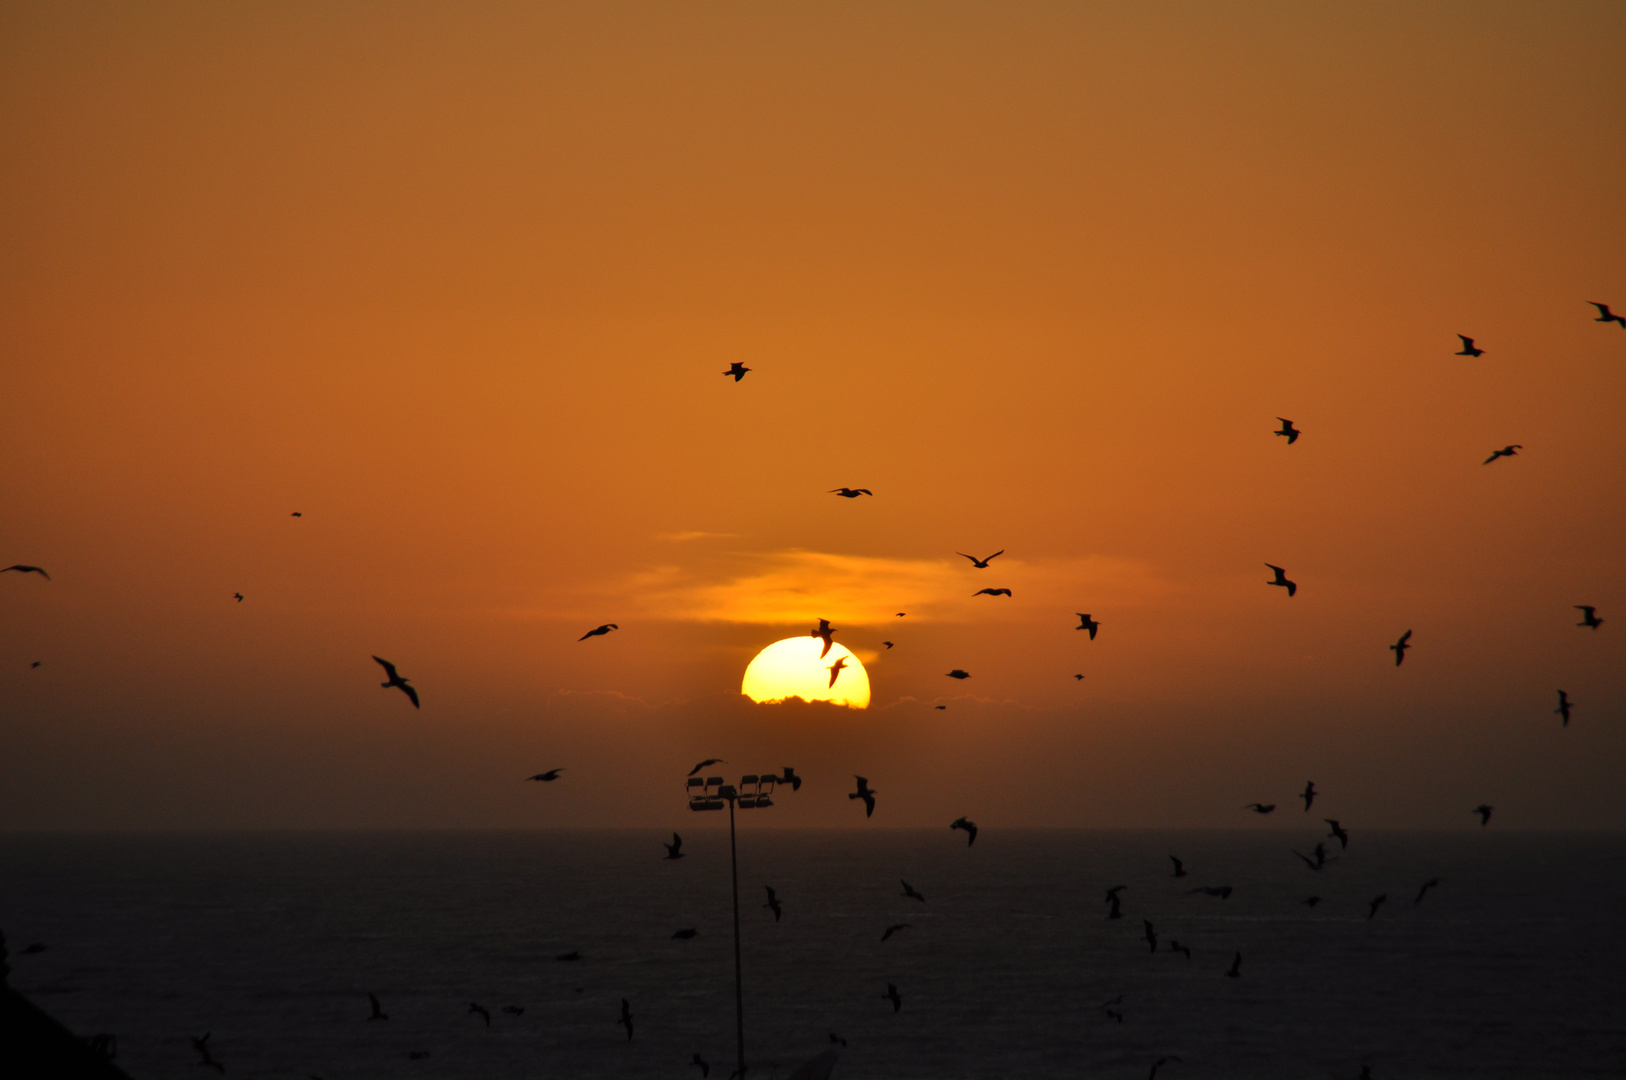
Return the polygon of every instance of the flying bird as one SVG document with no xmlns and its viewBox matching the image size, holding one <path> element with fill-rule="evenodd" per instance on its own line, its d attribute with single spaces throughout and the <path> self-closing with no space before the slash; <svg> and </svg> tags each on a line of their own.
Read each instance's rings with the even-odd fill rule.
<svg viewBox="0 0 1626 1080">
<path fill-rule="evenodd" d="M 371 657 L 384 668 L 389 680 L 381 684 L 381 688 L 395 687 L 401 689 L 412 702 L 416 709 L 420 706 L 417 690 L 409 684 L 410 680 L 399 675 L 395 665 L 375 655 Z"/>
<path fill-rule="evenodd" d="M 36 660 L 30 664 L 30 669 L 36 669 L 42 666 L 42 661 Z"/>
<path fill-rule="evenodd" d="M 894 983 L 888 982 L 887 987 L 887 991 L 881 996 L 885 999 L 891 1001 L 895 1013 L 901 1009 L 901 997 Z"/>
<path fill-rule="evenodd" d="M 630 1002 L 624 998 L 621 1001 L 621 1014 L 620 1018 L 617 1022 L 626 1028 L 628 1041 L 632 1040 L 634 1031 L 633 1024 L 633 1015 L 630 1009 Z"/>
<path fill-rule="evenodd" d="M 1273 433 L 1278 436 L 1283 436 L 1287 438 L 1288 445 L 1292 445 L 1302 433 L 1300 430 L 1295 428 L 1293 422 L 1285 418 L 1278 417 L 1282 424 L 1282 428 Z"/>
<path fill-rule="evenodd" d="M 1369 922 L 1375 915 L 1380 906 L 1387 901 L 1387 894 L 1379 894 L 1370 901 L 1368 918 Z"/>
<path fill-rule="evenodd" d="M 911 928 L 912 924 L 904 923 L 892 925 L 886 928 L 881 939 L 883 943 L 897 932 L 903 929 Z"/>
<path fill-rule="evenodd" d="M 846 1048 L 848 1044 L 847 1040 L 834 1032 L 829 1032 L 829 1043 L 836 1044 Z"/>
<path fill-rule="evenodd" d="M 1081 620 L 1080 625 L 1074 630 L 1087 630 L 1091 641 L 1095 640 L 1100 623 L 1092 618 L 1090 614 L 1086 613 L 1076 613 Z"/>
<path fill-rule="evenodd" d="M 1395 652 L 1395 664 L 1398 668 L 1403 662 L 1405 653 L 1410 647 L 1409 640 L 1412 635 L 1413 631 L 1409 629 L 1397 640 L 1397 642 L 1388 647 Z"/>
<path fill-rule="evenodd" d="M 973 564 L 974 568 L 984 569 L 988 568 L 989 562 L 993 559 L 1004 553 L 1004 548 L 999 551 L 982 559 L 963 553 L 955 552 L 958 554 L 970 560 Z"/>
<path fill-rule="evenodd" d="M 693 777 L 703 769 L 713 765 L 726 763 L 725 759 L 717 759 L 713 758 L 703 760 L 694 766 L 687 775 Z"/>
<path fill-rule="evenodd" d="M 1499 458 L 1506 457 L 1516 456 L 1517 451 L 1523 448 L 1521 444 L 1511 444 L 1499 450 L 1495 450 L 1482 464 L 1487 465 Z"/>
<path fill-rule="evenodd" d="M 882 644 L 889 650 L 894 647 L 894 643 L 890 641 L 883 641 Z"/>
<path fill-rule="evenodd" d="M 1003 595 L 1009 597 L 1013 595 L 1011 590 L 1007 588 L 984 588 L 973 594 L 973 596 L 980 595 L 985 595 L 996 596 Z"/>
<path fill-rule="evenodd" d="M 821 639 L 824 643 L 820 656 L 821 660 L 826 656 L 833 644 L 833 634 L 838 630 L 830 624 L 828 620 L 820 618 L 818 627 L 810 631 L 810 636 Z"/>
<path fill-rule="evenodd" d="M 841 657 L 833 664 L 826 667 L 830 672 L 828 687 L 832 689 L 841 672 L 847 665 L 847 657 Z"/>
<path fill-rule="evenodd" d="M 1594 321 L 1602 323 L 1618 323 L 1626 330 L 1626 316 L 1615 314 L 1611 312 L 1609 305 L 1597 302 L 1587 302 L 1598 309 L 1599 315 Z"/>
<path fill-rule="evenodd" d="M 959 829 L 965 831 L 968 835 L 968 847 L 974 844 L 976 838 L 978 833 L 978 826 L 963 816 L 958 818 L 949 826 L 951 830 Z"/>
<path fill-rule="evenodd" d="M 1468 356 L 1477 357 L 1483 354 L 1484 350 L 1477 348 L 1474 343 L 1474 339 L 1465 335 L 1459 333 L 1458 336 L 1463 346 L 1462 350 L 1454 354 L 1460 356 Z"/>
<path fill-rule="evenodd" d="M 1127 889 L 1127 885 L 1118 885 L 1108 888 L 1104 895 L 1104 899 L 1109 902 L 1115 899 L 1119 893 Z"/>
<path fill-rule="evenodd" d="M 732 362 L 730 369 L 722 373 L 723 377 L 732 376 L 736 382 L 740 381 L 746 374 L 753 369 L 747 367 L 740 362 Z"/>
<path fill-rule="evenodd" d="M 1274 572 L 1274 579 L 1268 582 L 1267 585 L 1280 586 L 1285 588 L 1290 599 L 1296 594 L 1296 583 L 1288 579 L 1283 568 L 1268 563 L 1264 564 Z"/>
<path fill-rule="evenodd" d="M 238 592 L 233 594 L 236 602 L 241 603 L 244 599 L 244 594 Z"/>
<path fill-rule="evenodd" d="M 1082 673 L 1077 673 L 1072 676 L 1078 681 L 1082 681 L 1085 677 Z"/>
<path fill-rule="evenodd" d="M 469 1005 L 468 1013 L 477 1014 L 483 1018 L 485 1026 L 489 1028 L 491 1024 L 491 1019 L 489 1010 L 477 1003 L 470 1002 Z"/>
<path fill-rule="evenodd" d="M 1414 902 L 1414 906 L 1421 903 L 1429 890 L 1438 886 L 1442 883 L 1438 877 L 1430 879 L 1421 885 Z"/>
<path fill-rule="evenodd" d="M 1554 712 L 1562 717 L 1562 723 L 1564 727 L 1568 726 L 1571 716 L 1572 703 L 1568 698 L 1567 693 L 1563 690 L 1558 690 L 1559 699 L 1558 706 Z"/>
<path fill-rule="evenodd" d="M 41 567 L 22 564 L 15 564 L 5 568 L 1 572 L 17 571 L 23 574 L 34 573 L 38 574 L 47 580 L 51 580 L 50 574 Z"/>
<path fill-rule="evenodd" d="M 1199 887 L 1187 891 L 1187 895 L 1200 893 L 1225 900 L 1233 893 L 1233 887 L 1228 885 L 1214 887 Z"/>
<path fill-rule="evenodd" d="M 371 1010 L 371 1014 L 367 1019 L 370 1021 L 379 1020 L 388 1021 L 389 1017 L 382 1010 L 380 1001 L 375 994 L 369 992 L 368 996 L 370 1000 Z"/>
<path fill-rule="evenodd" d="M 1245 805 L 1244 809 L 1251 809 L 1258 814 L 1268 814 L 1274 811 L 1276 804 L 1266 804 L 1256 802 Z"/>
<path fill-rule="evenodd" d="M 1109 909 L 1105 919 L 1112 920 L 1122 919 L 1121 902 L 1118 896 L 1113 893 L 1109 893 L 1107 898 L 1109 905 Z"/>
<path fill-rule="evenodd" d="M 969 672 L 956 668 L 945 674 L 949 677 L 959 680 L 963 680 L 971 677 Z"/>
<path fill-rule="evenodd" d="M 671 940 L 691 940 L 697 936 L 698 932 L 696 928 L 684 928 L 676 931 L 671 935 Z"/>
<path fill-rule="evenodd" d="M 1237 951 L 1234 956 L 1232 964 L 1228 971 L 1225 973 L 1226 977 L 1239 978 L 1241 973 L 1240 966 L 1242 958 L 1240 951 Z"/>
<path fill-rule="evenodd" d="M 200 1036 L 191 1037 L 192 1048 L 200 1054 L 200 1060 L 197 1064 L 204 1067 L 211 1067 L 223 1074 L 225 1071 L 224 1066 L 214 1059 L 208 1045 L 212 1032 Z"/>
<path fill-rule="evenodd" d="M 1575 625 L 1596 629 L 1605 621 L 1595 616 L 1595 607 L 1590 605 L 1574 605 L 1575 608 L 1583 612 L 1583 621 Z"/>
<path fill-rule="evenodd" d="M 1172 1062 L 1181 1062 L 1183 1059 L 1177 1056 L 1170 1055 L 1158 1058 L 1152 1065 L 1148 1076 L 1148 1080 L 1155 1080 L 1158 1072 L 1163 1065 Z"/>
<path fill-rule="evenodd" d="M 603 624 L 590 630 L 580 637 L 577 641 L 584 641 L 593 636 L 600 636 L 608 634 L 610 631 L 619 629 L 617 624 Z"/>
<path fill-rule="evenodd" d="M 861 495 L 867 495 L 872 496 L 873 492 L 868 489 L 855 489 L 847 487 L 842 487 L 837 489 L 831 489 L 828 493 L 836 494 L 840 497 L 851 499 Z"/>
<path fill-rule="evenodd" d="M 1349 838 L 1349 834 L 1341 826 L 1338 819 L 1324 819 L 1325 823 L 1329 824 L 1331 830 L 1327 836 L 1334 837 L 1340 841 L 1341 849 L 1347 849 Z"/>
<path fill-rule="evenodd" d="M 1187 946 L 1183 945 L 1176 939 L 1171 939 L 1169 949 L 1170 953 L 1183 953 L 1189 962 L 1191 958 L 1191 949 Z"/>
<path fill-rule="evenodd" d="M 526 778 L 527 781 L 550 782 L 558 779 L 563 770 L 562 768 L 555 768 Z"/>
<path fill-rule="evenodd" d="M 299 518 L 303 516 L 302 512 L 296 512 L 292 512 L 290 516 L 294 517 Z"/>
<path fill-rule="evenodd" d="M 709 1065 L 699 1052 L 693 1052 L 691 1065 L 702 1070 L 702 1080 L 709 1077 Z"/>
<path fill-rule="evenodd" d="M 664 858 L 667 860 L 675 860 L 684 857 L 681 848 L 683 842 L 681 836 L 674 831 L 673 836 L 673 840 L 671 843 L 661 842 L 663 846 L 667 849 L 668 853 Z"/>
<path fill-rule="evenodd" d="M 1317 895 L 1313 895 L 1306 898 L 1302 903 L 1313 908 L 1314 907 L 1321 902 L 1321 897 Z"/>
<path fill-rule="evenodd" d="M 947 705 L 938 705 L 933 707 L 939 711 L 944 711 L 947 709 Z"/>
<path fill-rule="evenodd" d="M 1149 946 L 1149 952 L 1155 953 L 1158 939 L 1151 921 L 1143 919 L 1144 932 L 1143 933 L 1143 939 L 1146 940 Z"/>
<path fill-rule="evenodd" d="M 773 911 L 776 923 L 781 920 L 782 912 L 782 905 L 777 896 L 774 888 L 770 886 L 764 886 L 767 896 L 767 902 L 762 906 Z"/>
<path fill-rule="evenodd" d="M 903 887 L 902 897 L 916 899 L 924 904 L 927 899 L 905 880 L 899 879 Z"/>
<path fill-rule="evenodd" d="M 1187 876 L 1187 873 L 1183 866 L 1183 860 L 1170 854 L 1169 858 L 1173 864 L 1173 876 L 1177 878 Z"/>
<path fill-rule="evenodd" d="M 777 778 L 776 783 L 783 785 L 787 784 L 790 785 L 793 791 L 798 791 L 804 779 L 797 775 L 793 767 L 787 766 L 783 768 L 781 776 Z"/>
<path fill-rule="evenodd" d="M 1306 864 L 1307 868 L 1313 871 L 1320 871 L 1327 861 L 1324 849 L 1319 843 L 1315 850 L 1315 857 L 1307 856 L 1294 850 L 1290 849 L 1293 854 Z"/>
<path fill-rule="evenodd" d="M 847 795 L 849 799 L 862 799 L 866 807 L 866 818 L 872 816 L 875 804 L 875 798 L 876 792 L 868 786 L 867 778 L 854 775 L 858 785 L 856 791 Z"/>
<path fill-rule="evenodd" d="M 1313 781 L 1307 781 L 1304 789 L 1298 797 L 1304 801 L 1304 810 L 1308 813 L 1318 793 L 1317 792 Z"/>
<path fill-rule="evenodd" d="M 567 962 L 574 962 L 582 959 L 582 954 L 578 951 L 572 951 L 563 954 L 559 954 L 555 956 L 556 961 Z"/>
<path fill-rule="evenodd" d="M 1474 808 L 1471 812 L 1478 814 L 1481 818 L 1482 827 L 1487 826 L 1495 807 L 1485 804 L 1481 804 Z"/>
</svg>

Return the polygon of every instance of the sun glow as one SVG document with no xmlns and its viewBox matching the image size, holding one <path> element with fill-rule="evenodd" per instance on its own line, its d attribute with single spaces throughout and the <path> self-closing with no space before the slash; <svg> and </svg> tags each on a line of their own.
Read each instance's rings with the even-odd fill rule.
<svg viewBox="0 0 1626 1080">
<path fill-rule="evenodd" d="M 795 696 L 807 701 L 826 701 L 854 708 L 867 708 L 871 695 L 867 672 L 857 657 L 842 645 L 833 643 L 828 654 L 821 659 L 822 640 L 811 637 L 798 637 L 778 641 L 763 649 L 746 668 L 740 691 L 757 703 L 776 702 Z M 845 659 L 832 687 L 830 683 L 830 666 Z"/>
</svg>

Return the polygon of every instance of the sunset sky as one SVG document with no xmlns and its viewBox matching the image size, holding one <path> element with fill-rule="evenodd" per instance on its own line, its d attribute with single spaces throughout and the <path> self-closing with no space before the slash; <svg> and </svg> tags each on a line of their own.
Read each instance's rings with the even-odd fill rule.
<svg viewBox="0 0 1626 1080">
<path fill-rule="evenodd" d="M 1293 793 L 1314 778 L 1328 815 L 1362 826 L 1478 829 L 1476 803 L 1498 807 L 1492 828 L 1626 828 L 1626 327 L 1595 322 L 1594 300 L 1626 313 L 1626 10 L 1619 3 L 821 3 L 768 4 L 6 3 L 0 14 L 0 564 L 40 564 L 53 576 L 0 574 L 0 829 L 602 825 L 692 828 L 681 781 L 694 761 L 721 756 L 731 774 L 793 765 L 808 783 L 751 826 L 983 826 L 1274 826 L 1303 824 Z M 873 706 L 753 705 L 737 692 L 753 655 L 825 617 L 869 669 Z M 393 660 L 423 694 L 421 712 L 381 681 L 373 653 Z M 873 820 L 845 797 L 857 772 L 881 793 Z M 1287 567 L 1299 594 L 1267 587 L 1266 561 Z M 1413 648 L 1398 670 L 1387 647 L 1410 628 Z M 1577 703 L 1567 730 L 1553 713 L 1560 687 Z M 1596 604 L 1603 628 L 1580 629 L 1575 604 Z M 986 571 L 955 555 L 1005 549 Z M 1268 820 L 1241 810 L 1255 799 L 1284 805 Z M 1074 612 L 1101 620 L 1091 643 Z"/>
</svg>

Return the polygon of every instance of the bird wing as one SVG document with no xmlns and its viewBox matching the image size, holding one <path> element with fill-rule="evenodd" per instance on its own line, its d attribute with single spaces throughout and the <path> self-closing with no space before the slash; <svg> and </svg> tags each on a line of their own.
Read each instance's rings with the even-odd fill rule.
<svg viewBox="0 0 1626 1080">
<path fill-rule="evenodd" d="M 384 668 L 389 679 L 393 680 L 397 679 L 397 669 L 392 663 L 375 655 L 372 658 Z"/>
<path fill-rule="evenodd" d="M 1465 335 L 1457 334 L 1465 349 L 1469 349 L 1473 348 L 1473 339 Z"/>
<path fill-rule="evenodd" d="M 966 558 L 976 564 L 980 561 L 976 557 L 968 555 L 964 553 L 957 552 L 955 553 L 959 555 Z"/>
<path fill-rule="evenodd" d="M 420 708 L 419 696 L 415 688 L 403 682 L 399 688 L 410 698 L 415 708 Z"/>
<path fill-rule="evenodd" d="M 1601 318 L 1609 318 L 1612 314 L 1607 304 L 1595 302 L 1587 302 L 1598 309 Z"/>
<path fill-rule="evenodd" d="M 993 560 L 992 559 L 1001 555 L 1004 553 L 1004 549 L 1002 549 L 986 557 L 983 561 L 985 562 Z"/>
</svg>

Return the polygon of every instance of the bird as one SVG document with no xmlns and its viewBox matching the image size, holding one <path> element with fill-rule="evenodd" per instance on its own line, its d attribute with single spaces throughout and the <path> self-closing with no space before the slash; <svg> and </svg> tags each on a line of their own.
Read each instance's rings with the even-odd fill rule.
<svg viewBox="0 0 1626 1080">
<path fill-rule="evenodd" d="M 415 688 L 409 685 L 410 680 L 399 675 L 395 665 L 388 661 L 374 655 L 373 659 L 384 668 L 389 680 L 381 684 L 382 688 L 396 687 L 402 690 L 412 702 L 415 708 L 419 707 L 419 697 Z"/>
<path fill-rule="evenodd" d="M 697 936 L 698 932 L 696 928 L 684 928 L 676 931 L 671 935 L 671 940 L 690 940 Z"/>
<path fill-rule="evenodd" d="M 1327 836 L 1334 837 L 1340 841 L 1341 849 L 1347 849 L 1349 838 L 1347 831 L 1342 828 L 1338 819 L 1324 819 L 1325 823 L 1329 824 L 1331 830 Z"/>
<path fill-rule="evenodd" d="M 907 898 L 916 899 L 924 904 L 927 899 L 905 880 L 900 879 L 903 889 L 901 895 Z"/>
<path fill-rule="evenodd" d="M 1484 350 L 1477 348 L 1474 343 L 1474 339 L 1465 335 L 1459 333 L 1458 336 L 1463 346 L 1462 350 L 1454 354 L 1460 356 L 1468 356 L 1477 357 L 1483 354 Z"/>
<path fill-rule="evenodd" d="M 1240 951 L 1236 951 L 1234 956 L 1232 964 L 1226 973 L 1226 977 L 1239 978 L 1241 973 L 1240 966 L 1242 959 Z"/>
<path fill-rule="evenodd" d="M 721 374 L 726 377 L 731 375 L 736 382 L 740 381 L 752 369 L 737 361 L 731 363 L 731 368 Z"/>
<path fill-rule="evenodd" d="M 902 612 L 895 613 L 895 617 L 906 617 L 906 613 Z"/>
<path fill-rule="evenodd" d="M 876 792 L 868 786 L 867 778 L 855 775 L 857 786 L 856 791 L 847 795 L 849 799 L 862 799 L 866 807 L 866 818 L 872 816 L 875 804 L 875 798 Z"/>
<path fill-rule="evenodd" d="M 1282 424 L 1282 428 L 1273 433 L 1278 436 L 1283 436 L 1287 438 L 1288 445 L 1292 445 L 1302 433 L 1300 430 L 1295 428 L 1293 422 L 1285 418 L 1278 417 Z"/>
<path fill-rule="evenodd" d="M 1306 897 L 1302 903 L 1313 908 L 1314 907 L 1321 902 L 1321 897 L 1317 895 Z"/>
<path fill-rule="evenodd" d="M 841 657 L 833 664 L 826 667 L 830 672 L 828 687 L 832 689 L 841 672 L 847 665 L 847 657 Z"/>
<path fill-rule="evenodd" d="M 21 955 L 37 955 L 47 950 L 48 946 L 41 942 L 32 942 L 19 951 Z"/>
<path fill-rule="evenodd" d="M 619 629 L 618 624 L 611 624 L 607 623 L 590 630 L 581 636 L 577 641 L 586 641 L 589 637 L 607 635 L 610 631 Z"/>
<path fill-rule="evenodd" d="M 894 643 L 890 641 L 883 641 L 882 644 L 889 650 L 894 647 Z"/>
<path fill-rule="evenodd" d="M 791 786 L 793 792 L 799 790 L 804 779 L 797 775 L 793 767 L 783 767 L 782 775 L 777 779 L 777 783 L 782 785 L 787 784 Z"/>
<path fill-rule="evenodd" d="M 371 1010 L 371 1015 L 367 1018 L 369 1021 L 378 1020 L 388 1021 L 389 1017 L 382 1011 L 380 1002 L 375 994 L 369 992 L 368 996 L 370 1000 Z"/>
<path fill-rule="evenodd" d="M 1169 949 L 1170 953 L 1183 953 L 1189 961 L 1191 958 L 1191 951 L 1189 947 L 1181 944 L 1177 939 L 1171 939 Z"/>
<path fill-rule="evenodd" d="M 1177 1056 L 1169 1055 L 1158 1058 L 1152 1065 L 1148 1076 L 1148 1080 L 1155 1080 L 1158 1072 L 1162 1066 L 1168 1063 L 1182 1061 L 1183 1059 Z"/>
<path fill-rule="evenodd" d="M 1244 809 L 1251 809 L 1258 814 L 1268 814 L 1274 811 L 1276 804 L 1266 804 L 1256 802 L 1245 805 Z"/>
<path fill-rule="evenodd" d="M 506 1014 L 517 1016 L 524 1015 L 525 1006 L 507 1005 L 502 1007 L 501 1011 Z"/>
<path fill-rule="evenodd" d="M 1373 918 L 1381 905 L 1387 901 L 1387 894 L 1379 894 L 1370 901 L 1368 917 L 1369 922 Z"/>
<path fill-rule="evenodd" d="M 1395 654 L 1395 664 L 1398 668 L 1403 662 L 1405 653 L 1410 647 L 1409 640 L 1412 635 L 1413 631 L 1409 629 L 1397 640 L 1397 642 L 1389 647 Z"/>
<path fill-rule="evenodd" d="M 1143 937 L 1147 942 L 1149 946 L 1149 952 L 1155 953 L 1158 939 L 1151 921 L 1143 919 L 1143 924 L 1144 928 Z"/>
<path fill-rule="evenodd" d="M 825 643 L 819 657 L 821 661 L 829 651 L 833 644 L 833 635 L 838 629 L 831 626 L 828 620 L 820 618 L 818 627 L 810 631 L 810 636 L 820 639 Z"/>
<path fill-rule="evenodd" d="M 1506 457 L 1516 456 L 1517 451 L 1523 448 L 1521 444 L 1510 444 L 1499 450 L 1495 450 L 1491 454 L 1482 464 L 1487 465 L 1499 458 Z"/>
<path fill-rule="evenodd" d="M 1210 896 L 1219 898 L 1223 900 L 1228 898 L 1233 892 L 1233 887 L 1228 885 L 1213 887 L 1199 887 L 1187 891 L 1187 895 L 1201 893 Z"/>
<path fill-rule="evenodd" d="M 846 1048 L 848 1044 L 847 1040 L 833 1031 L 829 1033 L 829 1043 L 836 1044 Z"/>
<path fill-rule="evenodd" d="M 563 962 L 572 962 L 582 960 L 582 955 L 578 950 L 565 953 L 556 955 L 555 960 Z"/>
<path fill-rule="evenodd" d="M 1011 590 L 1007 588 L 984 588 L 973 594 L 973 596 L 982 595 L 998 596 L 1003 595 L 1009 597 L 1013 595 Z"/>
<path fill-rule="evenodd" d="M 1306 864 L 1307 868 L 1313 871 L 1318 871 L 1322 869 L 1325 862 L 1317 860 L 1291 849 L 1292 854 L 1299 858 Z"/>
<path fill-rule="evenodd" d="M 934 705 L 934 709 L 938 711 L 946 711 L 948 705 Z"/>
<path fill-rule="evenodd" d="M 995 558 L 1004 553 L 1004 548 L 999 551 L 982 559 L 963 553 L 957 552 L 955 553 L 970 560 L 973 564 L 974 568 L 983 569 L 987 568 L 990 561 Z"/>
<path fill-rule="evenodd" d="M 1567 693 L 1561 689 L 1557 691 L 1559 698 L 1558 707 L 1554 710 L 1555 714 L 1561 715 L 1563 726 L 1567 727 L 1569 723 L 1571 715 L 1572 703 L 1568 698 Z"/>
<path fill-rule="evenodd" d="M 1290 599 L 1296 594 L 1296 583 L 1288 579 L 1283 568 L 1268 563 L 1264 564 L 1274 572 L 1274 580 L 1267 582 L 1267 585 L 1280 586 L 1285 588 Z"/>
<path fill-rule="evenodd" d="M 1117 885 L 1106 890 L 1104 897 L 1106 901 L 1110 902 L 1117 898 L 1117 894 L 1127 889 L 1127 885 Z"/>
<path fill-rule="evenodd" d="M 199 1052 L 201 1060 L 197 1064 L 201 1066 L 215 1068 L 220 1074 L 225 1072 L 224 1066 L 214 1059 L 208 1045 L 212 1032 L 199 1036 L 191 1036 L 191 1043 L 195 1051 Z"/>
<path fill-rule="evenodd" d="M 873 496 L 873 492 L 868 489 L 857 489 L 846 487 L 842 487 L 837 489 L 831 489 L 828 493 L 836 494 L 840 497 L 851 499 L 861 495 L 866 495 Z"/>
<path fill-rule="evenodd" d="M 621 1001 L 621 1014 L 620 1018 L 617 1022 L 626 1028 L 628 1041 L 632 1040 L 634 1031 L 633 1024 L 633 1015 L 630 1008 L 630 1001 L 624 997 Z"/>
<path fill-rule="evenodd" d="M 30 664 L 30 669 L 36 669 L 42 666 L 42 661 L 36 660 Z"/>
<path fill-rule="evenodd" d="M 1105 1015 L 1110 1019 L 1122 1024 L 1124 1018 L 1122 1013 L 1110 1008 L 1104 1007 Z"/>
<path fill-rule="evenodd" d="M 1608 304 L 1595 302 L 1587 302 L 1598 309 L 1599 315 L 1594 321 L 1602 323 L 1618 323 L 1626 330 L 1626 316 L 1612 313 Z"/>
<path fill-rule="evenodd" d="M 1429 890 L 1441 884 L 1441 879 L 1436 877 L 1430 879 L 1421 885 L 1414 902 L 1414 906 L 1422 901 Z"/>
<path fill-rule="evenodd" d="M 430 1052 L 423 1050 L 414 1050 L 406 1052 L 410 1060 L 422 1060 L 430 1057 Z"/>
<path fill-rule="evenodd" d="M 244 599 L 244 594 L 238 592 L 233 594 L 236 602 L 241 603 Z"/>
<path fill-rule="evenodd" d="M 1173 864 L 1173 876 L 1177 878 L 1187 876 L 1187 871 L 1184 870 L 1183 861 L 1179 858 L 1169 854 L 1169 858 Z"/>
<path fill-rule="evenodd" d="M 1116 920 L 1122 918 L 1121 905 L 1119 897 L 1109 892 L 1108 897 L 1109 908 L 1106 918 L 1109 920 Z"/>
<path fill-rule="evenodd" d="M 1082 673 L 1076 673 L 1072 676 L 1078 681 L 1082 681 L 1085 677 Z"/>
<path fill-rule="evenodd" d="M 563 770 L 562 768 L 555 768 L 526 778 L 527 781 L 550 782 L 558 779 Z"/>
<path fill-rule="evenodd" d="M 668 853 L 664 858 L 667 860 L 675 860 L 684 857 L 681 848 L 683 842 L 681 836 L 674 831 L 673 836 L 673 840 L 671 843 L 661 842 L 664 847 L 666 847 Z"/>
<path fill-rule="evenodd" d="M 486 1027 L 489 1028 L 491 1023 L 490 1011 L 477 1003 L 471 1002 L 469 1004 L 468 1013 L 481 1015 Z"/>
<path fill-rule="evenodd" d="M 1481 816 L 1481 821 L 1482 827 L 1487 826 L 1495 807 L 1485 804 L 1481 804 L 1470 811 Z"/>
<path fill-rule="evenodd" d="M 912 924 L 904 923 L 889 925 L 884 932 L 881 941 L 884 942 L 900 930 L 912 927 Z"/>
<path fill-rule="evenodd" d="M 300 518 L 303 516 L 302 512 L 294 511 L 296 512 L 292 512 L 290 516 Z"/>
<path fill-rule="evenodd" d="M 945 675 L 958 680 L 963 680 L 971 677 L 970 673 L 961 669 L 955 668 Z"/>
<path fill-rule="evenodd" d="M 901 997 L 894 983 L 888 982 L 887 987 L 887 991 L 881 996 L 885 999 L 890 1000 L 893 1006 L 895 1014 L 901 1009 Z"/>
<path fill-rule="evenodd" d="M 15 564 L 2 569 L 0 572 L 16 571 L 23 574 L 34 573 L 38 574 L 47 580 L 52 580 L 48 572 L 41 567 L 23 564 Z"/>
<path fill-rule="evenodd" d="M 1575 625 L 1596 629 L 1605 621 L 1595 616 L 1595 607 L 1590 605 L 1574 605 L 1575 608 L 1583 612 L 1583 621 Z"/>
<path fill-rule="evenodd" d="M 709 1065 L 699 1052 L 694 1052 L 692 1056 L 691 1065 L 700 1069 L 702 1073 L 703 1080 L 709 1076 Z"/>
<path fill-rule="evenodd" d="M 1077 630 L 1087 630 L 1091 641 L 1095 640 L 1100 623 L 1096 620 L 1092 619 L 1091 615 L 1087 613 L 1076 613 L 1080 619 L 1080 625 L 1074 628 Z"/>
<path fill-rule="evenodd" d="M 722 759 L 709 758 L 702 761 L 695 765 L 687 775 L 693 777 L 703 769 L 713 765 L 727 763 Z"/>
<path fill-rule="evenodd" d="M 978 833 L 978 826 L 963 816 L 956 819 L 949 827 L 952 830 L 957 829 L 964 830 L 968 835 L 968 847 L 974 844 L 976 838 Z"/>
<path fill-rule="evenodd" d="M 1302 799 L 1305 803 L 1304 810 L 1308 812 L 1316 797 L 1317 793 L 1313 781 L 1307 781 L 1304 790 L 1298 797 Z"/>
<path fill-rule="evenodd" d="M 774 888 L 770 886 L 764 886 L 767 896 L 767 902 L 762 906 L 769 909 L 773 912 L 776 923 L 781 920 L 782 912 L 782 905 L 777 896 Z"/>
</svg>

